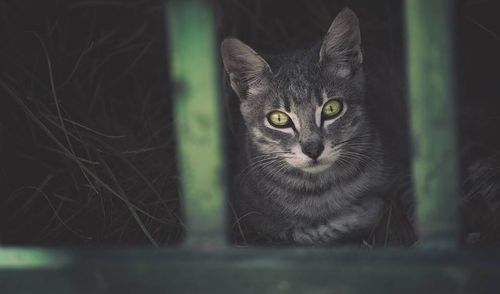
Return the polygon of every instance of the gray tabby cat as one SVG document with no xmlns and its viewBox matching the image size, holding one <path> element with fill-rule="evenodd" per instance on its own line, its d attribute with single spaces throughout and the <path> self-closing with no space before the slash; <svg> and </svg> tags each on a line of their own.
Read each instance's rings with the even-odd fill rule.
<svg viewBox="0 0 500 294">
<path fill-rule="evenodd" d="M 337 15 L 321 44 L 309 49 L 281 55 L 263 57 L 237 39 L 227 38 L 222 42 L 221 49 L 224 67 L 228 75 L 231 86 L 240 99 L 240 108 L 246 129 L 246 167 L 242 172 L 243 181 L 235 200 L 239 220 L 269 239 L 296 244 L 336 244 L 342 241 L 363 237 L 381 218 L 384 206 L 382 197 L 388 170 L 380 137 L 370 122 L 366 109 L 362 51 L 358 18 L 352 10 L 346 8 Z"/>
</svg>

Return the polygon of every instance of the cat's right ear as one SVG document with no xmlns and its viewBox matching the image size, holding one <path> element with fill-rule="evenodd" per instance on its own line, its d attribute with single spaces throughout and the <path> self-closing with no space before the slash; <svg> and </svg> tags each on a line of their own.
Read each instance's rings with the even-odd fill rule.
<svg viewBox="0 0 500 294">
<path fill-rule="evenodd" d="M 244 100 L 253 95 L 257 95 L 265 90 L 268 85 L 271 69 L 267 62 L 257 53 L 247 45 L 235 38 L 225 38 L 221 45 L 221 52 L 224 68 L 228 75 L 233 90 L 237 93 L 241 100 Z"/>
</svg>

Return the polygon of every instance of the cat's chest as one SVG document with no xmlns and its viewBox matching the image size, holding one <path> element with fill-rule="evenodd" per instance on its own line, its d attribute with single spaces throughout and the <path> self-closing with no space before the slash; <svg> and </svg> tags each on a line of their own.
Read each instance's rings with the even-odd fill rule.
<svg viewBox="0 0 500 294">
<path fill-rule="evenodd" d="M 353 191 L 347 191 L 343 189 L 338 189 L 336 186 L 319 193 L 315 193 L 302 195 L 293 195 L 294 201 L 286 201 L 281 203 L 285 211 L 292 217 L 309 219 L 310 220 L 316 220 L 325 218 L 329 218 L 338 214 L 353 205 L 353 201 L 361 196 L 360 194 Z"/>
<path fill-rule="evenodd" d="M 367 183 L 374 183 L 366 180 L 366 174 L 361 176 L 341 181 L 328 180 L 322 181 L 310 182 L 305 179 L 298 179 L 277 181 L 268 177 L 264 177 L 252 178 L 244 189 L 247 193 L 243 197 L 253 203 L 253 209 L 264 212 L 264 214 L 276 216 L 286 219 L 293 219 L 311 221 L 331 218 L 351 207 L 359 200 L 367 196 L 378 194 L 380 185 L 368 185 Z"/>
</svg>

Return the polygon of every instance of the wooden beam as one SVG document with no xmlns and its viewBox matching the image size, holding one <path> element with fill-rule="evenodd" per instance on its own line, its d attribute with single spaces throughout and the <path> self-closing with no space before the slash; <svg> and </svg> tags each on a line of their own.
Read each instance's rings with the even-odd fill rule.
<svg viewBox="0 0 500 294">
<path fill-rule="evenodd" d="M 413 168 L 417 207 L 417 217 L 420 245 L 433 247 L 454 248 L 458 242 L 459 228 L 458 205 L 459 200 L 457 155 L 455 121 L 455 104 L 453 56 L 453 0 L 406 0 L 406 33 L 408 66 L 409 100 L 413 146 Z"/>
<path fill-rule="evenodd" d="M 21 249 L 3 249 L 0 253 L 0 293 L 32 293 L 43 294 L 66 293 L 170 293 L 250 293 L 380 293 L 495 293 L 500 287 L 500 254 L 496 253 L 441 253 L 403 249 L 398 250 L 324 249 L 277 248 L 273 249 L 234 249 L 198 251 L 177 249 L 169 250 L 116 250 L 84 251 Z M 45 256 L 39 261 L 32 256 Z"/>
<path fill-rule="evenodd" d="M 169 38 L 169 52 L 174 88 L 176 134 L 178 146 L 178 154 L 182 184 L 182 197 L 186 215 L 187 231 L 186 245 L 203 247 L 220 246 L 225 242 L 225 226 L 224 222 L 225 212 L 225 169 L 222 147 L 223 129 L 221 119 L 220 83 L 219 79 L 218 60 L 216 51 L 214 19 L 210 1 L 198 0 L 167 0 L 167 26 Z"/>
</svg>

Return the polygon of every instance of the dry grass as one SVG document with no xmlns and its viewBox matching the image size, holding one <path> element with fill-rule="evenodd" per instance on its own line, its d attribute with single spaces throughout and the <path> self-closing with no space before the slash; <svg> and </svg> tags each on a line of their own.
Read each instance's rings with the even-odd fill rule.
<svg viewBox="0 0 500 294">
<path fill-rule="evenodd" d="M 45 6 L 31 4 L 26 1 L 4 2 L 4 21 L 7 25 L 7 45 L 2 47 L 3 62 L 0 88 L 7 101 L 2 101 L 3 107 L 9 111 L 2 115 L 3 137 L 1 144 L 3 155 L 2 171 L 7 176 L 3 187 L 2 210 L 2 240 L 7 243 L 33 245 L 129 245 L 150 244 L 157 246 L 175 243 L 182 235 L 182 223 L 179 217 L 175 156 L 166 66 L 162 10 L 159 1 L 125 2 L 98 2 L 49 3 Z M 16 15 L 24 15 L 23 20 L 16 19 Z"/>
</svg>

